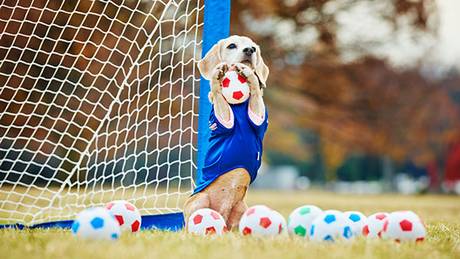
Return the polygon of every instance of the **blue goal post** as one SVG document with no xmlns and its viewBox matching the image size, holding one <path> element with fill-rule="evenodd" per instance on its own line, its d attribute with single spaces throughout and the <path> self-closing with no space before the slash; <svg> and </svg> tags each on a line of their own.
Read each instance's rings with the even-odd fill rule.
<svg viewBox="0 0 460 259">
<path fill-rule="evenodd" d="M 205 0 L 204 13 L 203 44 L 202 42 L 202 57 L 204 57 L 209 50 L 221 39 L 227 38 L 230 33 L 230 18 L 231 0 Z M 208 122 L 211 109 L 211 105 L 208 98 L 208 94 L 210 90 L 209 81 L 201 77 L 200 84 L 199 116 L 198 121 L 199 121 L 198 130 L 198 147 L 197 168 L 196 179 L 201 173 L 201 169 L 203 168 L 205 156 L 208 149 L 209 127 Z"/>
</svg>

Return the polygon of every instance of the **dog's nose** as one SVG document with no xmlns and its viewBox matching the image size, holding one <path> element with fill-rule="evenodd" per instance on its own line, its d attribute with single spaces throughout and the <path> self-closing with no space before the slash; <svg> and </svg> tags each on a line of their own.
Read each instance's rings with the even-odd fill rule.
<svg viewBox="0 0 460 259">
<path fill-rule="evenodd" d="M 243 51 L 244 54 L 249 57 L 250 56 L 251 56 L 254 52 L 253 48 L 252 48 L 246 47 L 248 48 L 244 48 Z"/>
</svg>

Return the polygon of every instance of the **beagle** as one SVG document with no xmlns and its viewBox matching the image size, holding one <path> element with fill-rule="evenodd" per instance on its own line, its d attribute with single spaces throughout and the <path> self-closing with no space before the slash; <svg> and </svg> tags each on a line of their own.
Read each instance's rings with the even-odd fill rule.
<svg viewBox="0 0 460 259">
<path fill-rule="evenodd" d="M 184 210 L 186 222 L 191 214 L 195 211 L 202 208 L 210 208 L 220 213 L 225 220 L 229 229 L 238 225 L 241 217 L 247 208 L 244 198 L 249 185 L 255 178 L 261 164 L 262 148 L 262 143 L 268 124 L 268 114 L 263 99 L 263 90 L 266 86 L 269 70 L 262 59 L 259 46 L 247 37 L 233 35 L 216 43 L 198 64 L 199 71 L 205 79 L 210 80 L 210 88 L 209 99 L 212 104 L 212 109 L 209 120 L 210 128 L 209 149 L 206 154 L 204 165 L 193 194 L 185 203 Z M 250 89 L 250 95 L 249 100 L 243 103 L 230 105 L 222 95 L 221 82 L 226 72 L 231 69 L 235 71 L 246 78 Z"/>
</svg>

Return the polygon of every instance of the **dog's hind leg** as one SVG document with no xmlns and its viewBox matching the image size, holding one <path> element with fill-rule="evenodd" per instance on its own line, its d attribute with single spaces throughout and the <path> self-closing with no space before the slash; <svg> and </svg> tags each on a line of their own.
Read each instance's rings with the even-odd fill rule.
<svg viewBox="0 0 460 259">
<path fill-rule="evenodd" d="M 228 219 L 227 225 L 229 229 L 230 230 L 234 228 L 234 227 L 238 227 L 239 222 L 243 214 L 247 209 L 248 207 L 246 203 L 242 200 L 240 201 L 238 201 L 232 209 Z"/>
<path fill-rule="evenodd" d="M 188 219 L 192 213 L 199 209 L 205 208 L 209 208 L 210 204 L 210 202 L 208 194 L 204 192 L 200 192 L 192 196 L 185 202 L 184 209 L 184 217 L 185 223 L 187 226 L 188 220 Z"/>
</svg>

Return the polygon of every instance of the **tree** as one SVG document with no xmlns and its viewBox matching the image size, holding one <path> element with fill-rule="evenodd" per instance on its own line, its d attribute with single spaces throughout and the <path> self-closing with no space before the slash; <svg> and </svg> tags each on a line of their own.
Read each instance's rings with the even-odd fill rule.
<svg viewBox="0 0 460 259">
<path fill-rule="evenodd" d="M 451 90 L 440 81 L 429 78 L 421 73 L 421 67 L 429 56 L 425 55 L 436 43 L 437 15 L 434 0 L 406 1 L 337 1 L 329 0 L 307 1 L 247 1 L 239 0 L 233 8 L 232 25 L 233 32 L 250 36 L 262 45 L 263 55 L 270 65 L 271 73 L 266 95 L 272 118 L 267 143 L 268 148 L 283 150 L 302 160 L 303 153 L 298 150 L 306 150 L 302 142 L 298 140 L 298 129 L 312 129 L 321 136 L 322 147 L 328 171 L 334 171 L 349 154 L 357 151 L 391 157 L 398 161 L 410 159 L 422 165 L 436 159 L 442 167 L 447 145 L 460 137 L 459 105 L 452 99 Z M 372 27 L 368 31 L 351 17 L 350 13 L 368 20 Z M 403 44 L 409 44 L 407 55 L 399 55 L 385 48 L 394 47 L 404 48 Z M 357 25 L 357 31 L 348 32 L 351 24 Z M 412 38 L 407 42 L 401 42 L 400 38 Z M 384 32 L 374 32 L 374 30 L 383 28 Z M 454 81 L 459 82 L 458 76 Z"/>
</svg>

